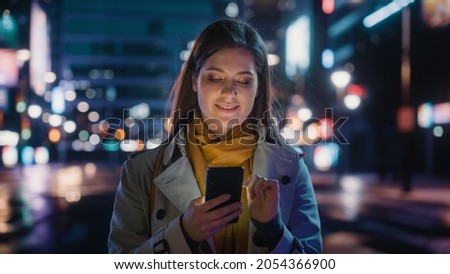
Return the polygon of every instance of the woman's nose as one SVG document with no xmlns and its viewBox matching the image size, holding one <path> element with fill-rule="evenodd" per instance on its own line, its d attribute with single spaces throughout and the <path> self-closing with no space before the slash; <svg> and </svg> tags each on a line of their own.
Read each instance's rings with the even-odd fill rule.
<svg viewBox="0 0 450 274">
<path fill-rule="evenodd" d="M 236 88 L 234 84 L 230 84 L 230 85 L 225 86 L 222 91 L 223 94 L 237 95 Z"/>
</svg>

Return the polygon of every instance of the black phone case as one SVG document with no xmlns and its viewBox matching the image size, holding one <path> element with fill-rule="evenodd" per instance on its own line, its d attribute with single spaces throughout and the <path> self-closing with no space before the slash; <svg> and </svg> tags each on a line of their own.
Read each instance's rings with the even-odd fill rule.
<svg viewBox="0 0 450 274">
<path fill-rule="evenodd" d="M 206 188 L 206 192 L 205 199 L 208 200 L 215 198 L 223 194 L 228 194 L 231 196 L 229 200 L 218 206 L 216 208 L 224 206 L 232 203 L 238 201 L 240 201 L 241 197 L 243 178 L 243 167 L 211 167 L 207 169 Z M 238 217 L 229 222 L 234 223 L 238 221 Z"/>
</svg>

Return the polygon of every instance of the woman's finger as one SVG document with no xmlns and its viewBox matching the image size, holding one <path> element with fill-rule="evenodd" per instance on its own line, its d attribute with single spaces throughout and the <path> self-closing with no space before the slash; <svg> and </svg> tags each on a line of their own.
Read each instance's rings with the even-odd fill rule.
<svg viewBox="0 0 450 274">
<path fill-rule="evenodd" d="M 261 193 L 260 193 L 263 188 L 264 190 L 264 183 L 267 179 L 266 178 L 255 175 L 251 175 L 249 178 L 248 187 L 248 191 L 250 198 L 251 199 L 260 198 Z"/>
<path fill-rule="evenodd" d="M 202 224 L 201 229 L 207 231 L 218 231 L 222 228 L 228 226 L 229 222 L 240 215 L 243 211 L 242 206 L 239 204 L 232 204 L 234 205 L 230 205 L 230 208 L 224 211 L 223 211 L 219 214 L 220 218 L 213 218 L 209 221 Z M 226 212 L 225 216 L 224 212 Z"/>
<path fill-rule="evenodd" d="M 204 212 L 208 212 L 209 211 L 217 206 L 218 206 L 229 200 L 232 197 L 228 194 L 224 194 L 217 197 L 207 201 L 203 204 L 202 208 Z"/>
</svg>

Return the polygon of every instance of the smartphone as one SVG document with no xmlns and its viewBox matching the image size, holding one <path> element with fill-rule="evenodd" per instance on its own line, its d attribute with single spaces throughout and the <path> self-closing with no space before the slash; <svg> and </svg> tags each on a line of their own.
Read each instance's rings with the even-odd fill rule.
<svg viewBox="0 0 450 274">
<path fill-rule="evenodd" d="M 209 200 L 217 197 L 223 194 L 228 194 L 231 196 L 229 200 L 221 204 L 215 208 L 221 207 L 232 203 L 241 200 L 241 196 L 243 179 L 243 167 L 210 167 L 207 169 L 206 188 L 205 200 Z M 235 223 L 238 221 L 238 217 L 230 221 L 230 223 Z"/>
</svg>

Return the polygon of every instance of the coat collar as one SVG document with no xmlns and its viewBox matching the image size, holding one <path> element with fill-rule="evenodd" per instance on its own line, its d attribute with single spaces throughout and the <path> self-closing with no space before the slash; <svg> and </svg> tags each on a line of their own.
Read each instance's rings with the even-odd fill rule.
<svg viewBox="0 0 450 274">
<path fill-rule="evenodd" d="M 184 130 L 180 130 L 178 134 L 168 143 L 164 153 L 162 164 L 167 167 L 153 180 L 155 184 L 160 190 L 180 212 L 184 212 L 192 200 L 200 197 L 201 195 L 192 167 L 186 155 L 185 143 L 186 141 Z M 180 155 L 174 151 L 178 149 L 181 153 L 181 156 L 174 160 L 174 155 Z"/>
</svg>

